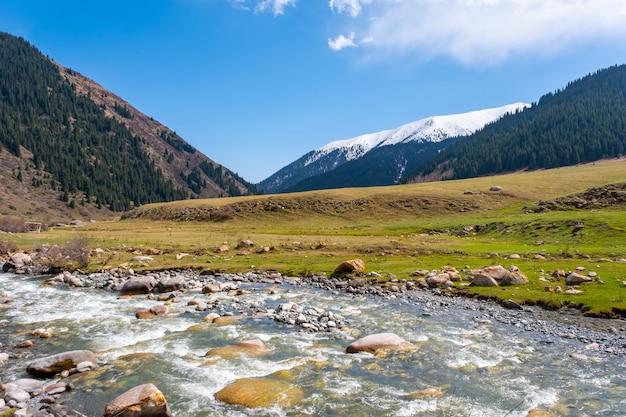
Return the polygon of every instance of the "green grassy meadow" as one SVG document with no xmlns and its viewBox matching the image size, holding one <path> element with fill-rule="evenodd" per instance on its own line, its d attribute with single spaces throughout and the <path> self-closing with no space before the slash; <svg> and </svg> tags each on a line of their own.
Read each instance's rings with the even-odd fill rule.
<svg viewBox="0 0 626 417">
<path fill-rule="evenodd" d="M 391 279 L 417 279 L 412 273 L 418 269 L 433 270 L 450 264 L 459 270 L 499 264 L 505 267 L 516 266 L 530 278 L 530 284 L 514 287 L 479 288 L 457 283 L 457 291 L 467 294 L 558 308 L 566 305 L 580 308 L 589 315 L 612 317 L 626 314 L 626 262 L 620 262 L 626 255 L 626 206 L 617 204 L 580 210 L 533 212 L 539 200 L 549 201 L 604 185 L 626 183 L 626 160 L 618 159 L 566 168 L 465 180 L 383 187 L 343 189 L 289 194 L 183 201 L 142 206 L 122 219 L 89 223 L 80 228 L 60 227 L 38 234 L 25 234 L 0 237 L 23 249 L 34 249 L 43 244 L 62 246 L 79 237 L 92 249 L 101 248 L 105 252 L 93 255 L 84 270 L 91 271 L 119 267 L 137 270 L 175 268 L 231 272 L 274 271 L 297 276 L 312 273 L 331 273 L 338 264 L 346 259 L 359 258 L 366 263 L 366 272 L 379 272 L 381 286 Z M 564 280 L 551 277 L 554 270 L 574 271 L 578 266 L 596 272 L 599 280 L 579 286 L 583 293 L 574 295 L 546 291 L 547 286 L 567 288 Z M 132 262 L 134 256 L 151 254 L 154 250 L 161 252 L 145 263 Z M 248 248 L 235 248 L 242 240 L 250 240 L 256 245 Z M 228 251 L 217 251 L 221 245 L 228 245 Z M 492 186 L 502 187 L 500 191 L 489 191 Z"/>
</svg>

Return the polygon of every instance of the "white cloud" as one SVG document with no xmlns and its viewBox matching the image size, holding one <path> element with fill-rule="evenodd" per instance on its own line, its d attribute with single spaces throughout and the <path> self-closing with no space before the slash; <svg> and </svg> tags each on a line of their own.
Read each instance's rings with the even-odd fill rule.
<svg viewBox="0 0 626 417">
<path fill-rule="evenodd" d="M 357 16 L 361 13 L 362 9 L 362 4 L 367 4 L 371 2 L 371 0 L 329 0 L 329 6 L 331 10 L 335 10 L 340 13 L 346 12 L 353 17 Z"/>
<path fill-rule="evenodd" d="M 294 6 L 296 5 L 297 0 L 259 0 L 255 9 L 256 12 L 264 12 L 270 8 L 275 16 L 284 14 L 284 8 L 289 5 Z"/>
<path fill-rule="evenodd" d="M 297 0 L 228 0 L 233 7 L 239 9 L 249 11 L 253 8 L 255 12 L 259 13 L 264 12 L 271 10 L 274 15 L 276 16 L 284 14 L 285 7 L 290 5 L 295 7 Z M 256 5 L 250 7 L 249 3 L 256 4 Z"/>
<path fill-rule="evenodd" d="M 235 8 L 243 10 L 250 10 L 248 6 L 246 4 L 246 0 L 229 0 L 232 6 Z"/>
<path fill-rule="evenodd" d="M 334 39 L 328 39 L 328 45 L 332 50 L 337 51 L 350 47 L 357 47 L 357 44 L 354 42 L 355 34 L 351 33 L 347 39 L 344 35 L 340 35 Z"/>
<path fill-rule="evenodd" d="M 329 5 L 332 10 L 344 12 L 352 16 L 346 27 L 355 32 L 357 37 L 369 40 L 368 53 L 377 55 L 415 55 L 424 60 L 439 56 L 450 57 L 467 65 L 489 65 L 499 63 L 514 55 L 540 54 L 550 55 L 582 44 L 607 39 L 626 39 L 626 21 L 624 0 L 330 0 Z M 353 36 L 346 38 L 341 36 L 328 42 L 331 49 L 337 50 L 356 45 Z"/>
</svg>

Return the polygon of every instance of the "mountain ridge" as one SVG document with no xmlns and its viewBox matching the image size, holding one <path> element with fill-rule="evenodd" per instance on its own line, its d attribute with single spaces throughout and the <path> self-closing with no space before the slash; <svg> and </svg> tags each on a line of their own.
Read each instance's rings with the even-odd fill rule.
<svg viewBox="0 0 626 417">
<path fill-rule="evenodd" d="M 173 166 L 178 172 L 184 172 L 188 165 L 194 167 L 205 161 L 213 165 L 213 169 L 222 169 L 222 176 L 232 177 L 233 183 L 228 196 L 249 194 L 251 185 L 236 174 L 204 155 L 178 135 L 173 130 L 154 119 L 144 114 L 116 94 L 106 89 L 98 83 L 74 70 L 65 67 L 53 61 L 59 69 L 62 76 L 66 77 L 70 83 L 76 86 L 77 93 L 87 96 L 104 110 L 107 117 L 113 118 L 124 124 L 139 136 L 147 140 L 149 145 L 146 149 L 152 159 L 163 171 L 167 177 L 173 180 L 181 187 L 189 187 L 189 181 L 179 175 L 175 175 L 171 169 L 167 169 L 167 165 Z M 227 191 L 218 185 L 204 172 L 201 179 L 210 181 L 204 186 L 191 190 L 196 198 L 207 198 L 221 196 Z M 193 171 L 188 170 L 188 175 Z"/>
<path fill-rule="evenodd" d="M 259 183 L 257 187 L 265 192 L 286 192 L 319 189 L 321 185 L 316 185 L 315 177 L 326 176 L 335 177 L 331 180 L 320 180 L 324 187 L 336 185 L 342 186 L 389 185 L 397 182 L 408 165 L 412 165 L 409 160 L 430 148 L 432 153 L 440 150 L 442 146 L 432 146 L 424 144 L 440 143 L 450 138 L 468 135 L 497 120 L 506 114 L 519 112 L 531 105 L 520 102 L 498 107 L 451 115 L 432 116 L 408 123 L 396 128 L 362 135 L 347 139 L 334 141 L 308 153 Z M 358 160 L 378 148 L 395 146 L 404 148 L 402 152 L 406 160 L 402 163 L 402 158 L 395 160 L 399 167 L 378 180 L 360 183 L 367 170 L 358 169 L 362 173 L 356 181 L 346 181 L 342 184 L 341 178 L 348 179 L 346 175 L 331 175 L 333 171 L 344 165 Z"/>
<path fill-rule="evenodd" d="M 65 216 L 79 218 L 107 217 L 116 212 L 147 203 L 179 199 L 251 194 L 256 188 L 236 174 L 205 156 L 170 129 L 137 110 L 124 100 L 88 78 L 53 61 L 24 39 L 0 31 L 0 159 L 3 163 L 0 167 L 0 214 L 35 219 L 61 218 Z"/>
<path fill-rule="evenodd" d="M 601 159 L 621 157 L 626 153 L 626 64 L 602 69 L 568 83 L 566 87 L 544 95 L 530 109 L 494 123 L 454 144 L 417 170 L 406 176 L 408 182 L 422 182 L 445 179 L 461 179 L 526 170 L 546 169 L 597 161 Z"/>
</svg>

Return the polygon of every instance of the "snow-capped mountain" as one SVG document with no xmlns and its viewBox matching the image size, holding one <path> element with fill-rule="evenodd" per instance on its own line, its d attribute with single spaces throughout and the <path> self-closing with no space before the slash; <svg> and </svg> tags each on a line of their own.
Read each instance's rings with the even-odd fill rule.
<svg viewBox="0 0 626 417">
<path fill-rule="evenodd" d="M 258 184 L 258 188 L 268 193 L 347 186 L 386 185 L 396 183 L 407 169 L 414 169 L 445 147 L 445 140 L 469 135 L 508 114 L 520 111 L 530 106 L 524 103 L 517 103 L 499 107 L 459 114 L 430 117 L 406 124 L 394 129 L 367 134 L 348 139 L 335 141 L 308 153 Z M 360 160 L 366 161 L 366 167 L 356 163 Z M 377 171 L 368 173 L 368 167 Z"/>
</svg>

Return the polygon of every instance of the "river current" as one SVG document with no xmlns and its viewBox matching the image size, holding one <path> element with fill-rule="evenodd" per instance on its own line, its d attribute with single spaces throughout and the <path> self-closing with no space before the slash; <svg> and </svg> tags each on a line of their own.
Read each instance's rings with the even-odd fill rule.
<svg viewBox="0 0 626 417">
<path fill-rule="evenodd" d="M 23 356 L 0 365 L 0 383 L 26 376 L 26 365 L 35 357 L 84 348 L 97 354 L 99 365 L 94 371 L 70 377 L 74 390 L 63 397 L 68 407 L 90 417 L 103 415 L 105 405 L 119 394 L 139 384 L 152 382 L 163 392 L 175 416 L 396 416 L 525 417 L 531 408 L 549 409 L 555 416 L 626 416 L 626 357 L 593 350 L 579 340 L 549 337 L 542 333 L 526 331 L 488 319 L 488 308 L 478 320 L 476 311 L 435 304 L 374 297 L 355 296 L 308 287 L 264 284 L 238 284 L 248 292 L 242 295 L 184 293 L 176 297 L 166 316 L 141 321 L 135 318 L 136 311 L 156 305 L 144 295 L 121 300 L 118 293 L 105 290 L 60 286 L 41 286 L 42 278 L 0 274 L 0 341 L 6 348 L 28 338 L 35 341 L 35 347 L 18 351 Z M 220 326 L 202 321 L 208 312 L 199 312 L 188 302 L 199 299 L 223 313 L 242 300 L 250 304 L 262 304 L 275 309 L 280 303 L 293 302 L 305 308 L 316 308 L 342 315 L 349 324 L 333 332 L 311 332 L 263 317 L 248 317 Z M 291 370 L 291 382 L 303 391 L 303 400 L 291 408 L 249 409 L 217 402 L 215 393 L 237 378 L 261 377 L 284 369 Z M 359 336 L 392 331 L 419 348 L 378 357 L 369 353 L 347 354 L 344 348 Z M 267 355 L 224 359 L 204 356 L 209 349 L 260 338 L 270 349 Z M 412 398 L 409 394 L 429 388 L 442 392 L 439 398 Z M 31 331 L 51 327 L 55 333 L 51 339 L 32 339 Z"/>
</svg>

